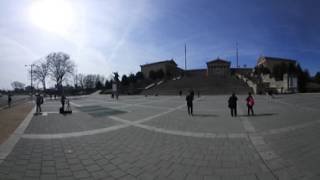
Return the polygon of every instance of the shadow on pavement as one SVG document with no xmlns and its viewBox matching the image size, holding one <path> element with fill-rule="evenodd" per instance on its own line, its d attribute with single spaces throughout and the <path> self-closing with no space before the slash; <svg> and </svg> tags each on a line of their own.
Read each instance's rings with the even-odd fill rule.
<svg viewBox="0 0 320 180">
<path fill-rule="evenodd" d="M 269 116 L 273 116 L 278 114 L 276 113 L 264 113 L 260 114 L 256 114 L 253 116 L 243 115 L 239 115 L 237 116 L 244 117 L 258 117 Z"/>
<path fill-rule="evenodd" d="M 218 115 L 212 114 L 195 114 L 192 116 L 199 117 L 218 117 Z"/>
</svg>

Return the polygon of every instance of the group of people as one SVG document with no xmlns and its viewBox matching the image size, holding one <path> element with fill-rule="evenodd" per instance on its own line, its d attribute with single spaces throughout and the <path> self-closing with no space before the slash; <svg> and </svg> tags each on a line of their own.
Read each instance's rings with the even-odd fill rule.
<svg viewBox="0 0 320 180">
<path fill-rule="evenodd" d="M 41 104 L 42 105 L 44 101 L 43 100 L 43 95 L 42 97 L 40 93 L 37 93 L 36 96 L 35 100 L 36 106 L 36 114 L 38 114 L 42 112 L 41 108 Z M 12 97 L 11 93 L 8 93 L 8 108 L 12 107 L 11 106 L 12 101 Z"/>
<path fill-rule="evenodd" d="M 235 94 L 234 92 L 229 99 L 228 102 L 228 107 L 230 108 L 231 114 L 232 117 L 236 117 L 237 115 L 237 103 L 238 99 L 236 95 Z M 252 115 L 253 116 L 254 116 L 254 112 L 253 107 L 255 103 L 254 99 L 251 93 L 249 91 L 248 97 L 246 99 L 246 103 L 248 112 L 248 116 Z"/>
<path fill-rule="evenodd" d="M 232 118 L 237 116 L 237 103 L 238 99 L 234 92 L 228 100 L 228 106 L 230 109 Z M 187 106 L 188 114 L 189 115 L 193 116 L 193 108 L 194 92 L 192 89 L 186 97 Z M 248 96 L 246 99 L 246 103 L 248 111 L 248 116 L 252 115 L 253 116 L 254 116 L 254 112 L 253 107 L 255 103 L 255 101 L 251 93 L 249 92 Z"/>
<path fill-rule="evenodd" d="M 70 113 L 72 112 L 71 109 L 69 102 L 69 101 L 64 94 L 61 97 L 61 103 L 62 107 L 60 109 L 60 113 Z M 44 101 L 43 100 L 43 96 L 41 96 L 38 92 L 36 95 L 36 114 L 40 114 L 42 112 L 41 108 L 41 104 L 42 105 Z M 67 107 L 64 106 L 67 105 Z"/>
</svg>

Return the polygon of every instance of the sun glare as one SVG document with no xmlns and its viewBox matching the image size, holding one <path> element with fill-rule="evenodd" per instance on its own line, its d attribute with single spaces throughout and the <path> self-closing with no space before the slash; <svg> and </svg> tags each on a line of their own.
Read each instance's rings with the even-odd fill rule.
<svg viewBox="0 0 320 180">
<path fill-rule="evenodd" d="M 67 35 L 70 31 L 72 27 L 75 22 L 75 15 L 73 11 L 73 9 L 69 2 L 65 0 L 38 0 L 33 2 L 29 10 L 29 14 L 32 22 L 37 26 L 45 30 L 50 32 L 55 33 L 62 35 Z"/>
</svg>

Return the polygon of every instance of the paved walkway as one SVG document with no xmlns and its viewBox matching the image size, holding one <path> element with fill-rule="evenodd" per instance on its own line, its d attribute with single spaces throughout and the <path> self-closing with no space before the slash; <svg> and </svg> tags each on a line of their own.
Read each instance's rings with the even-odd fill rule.
<svg viewBox="0 0 320 180">
<path fill-rule="evenodd" d="M 29 113 L 32 108 L 33 104 L 29 102 L 26 102 L 22 103 L 16 104 L 10 108 L 7 107 L 3 109 L 0 109 L 0 144 L 4 142 L 15 130 L 23 120 L 28 113 Z"/>
<path fill-rule="evenodd" d="M 72 103 L 74 114 L 64 116 L 57 113 L 59 106 L 59 101 L 46 101 L 43 108 L 44 114 L 36 116 L 31 113 L 7 142 L 0 145 L 0 179 L 147 179 L 181 179 L 185 180 L 220 179 L 268 180 L 277 179 L 320 179 L 320 140 L 320 113 L 318 109 L 320 105 L 320 95 L 315 94 L 307 95 L 298 95 L 279 96 L 274 99 L 270 99 L 264 96 L 256 96 L 255 117 L 246 116 L 244 96 L 239 96 L 239 116 L 235 118 L 230 117 L 226 102 L 228 96 L 204 96 L 195 100 L 194 105 L 194 116 L 187 116 L 184 97 L 170 96 L 149 97 L 137 96 L 128 96 L 120 97 L 119 101 L 112 100 L 105 96 L 96 95 L 74 99 Z"/>
</svg>

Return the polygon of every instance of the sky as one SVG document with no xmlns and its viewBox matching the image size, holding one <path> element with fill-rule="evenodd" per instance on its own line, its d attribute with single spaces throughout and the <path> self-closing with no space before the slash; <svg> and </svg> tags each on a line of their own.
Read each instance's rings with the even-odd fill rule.
<svg viewBox="0 0 320 180">
<path fill-rule="evenodd" d="M 187 45 L 187 69 L 205 68 L 207 62 L 218 57 L 232 62 L 232 66 L 235 66 L 236 58 L 236 43 L 238 43 L 239 55 L 239 65 L 253 67 L 257 62 L 258 56 L 269 56 L 294 59 L 313 74 L 320 71 L 320 1 L 316 0 L 134 0 L 15 0 L 0 0 L 0 89 L 11 89 L 11 81 L 19 81 L 29 85 L 30 80 L 26 65 L 31 64 L 52 52 L 64 52 L 70 55 L 77 66 L 77 73 L 94 74 L 99 74 L 109 77 L 113 72 L 117 72 L 121 75 L 139 71 L 142 64 L 171 59 L 175 60 L 180 68 L 184 68 L 184 46 Z"/>
</svg>

